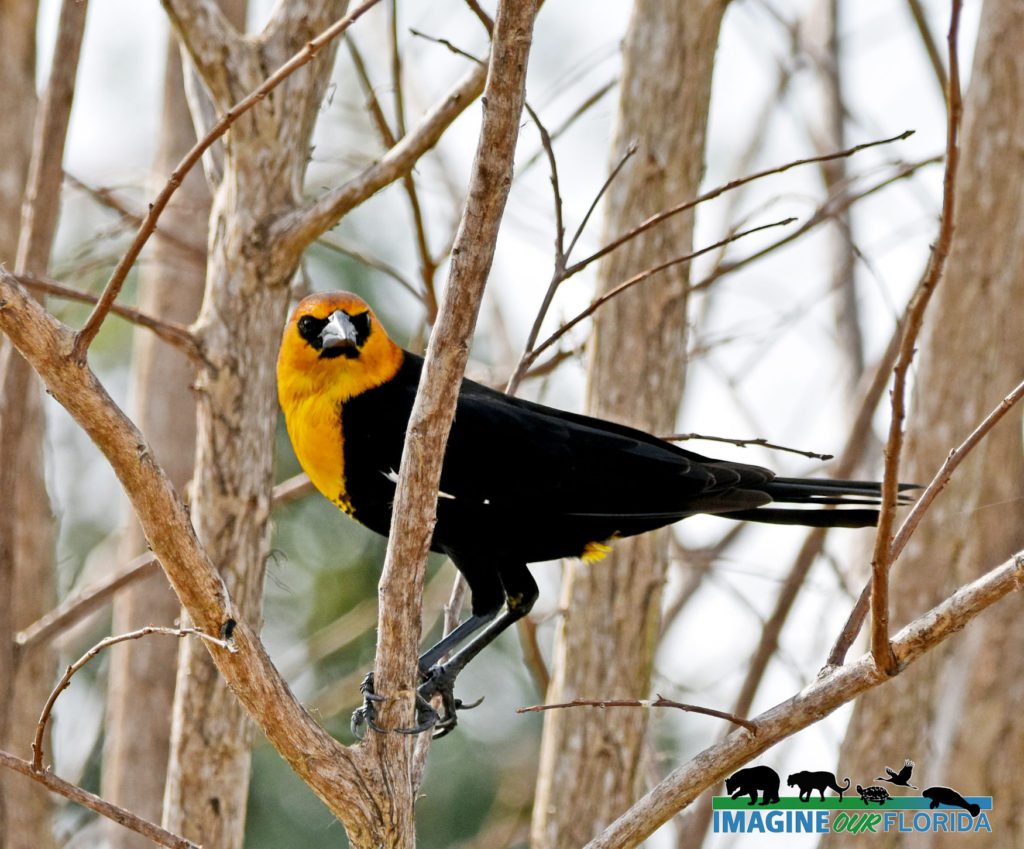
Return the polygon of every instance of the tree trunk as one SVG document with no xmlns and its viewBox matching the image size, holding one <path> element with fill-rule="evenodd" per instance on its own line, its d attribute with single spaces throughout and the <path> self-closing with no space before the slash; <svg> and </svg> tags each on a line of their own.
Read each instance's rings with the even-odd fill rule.
<svg viewBox="0 0 1024 849">
<path fill-rule="evenodd" d="M 609 190 L 606 234 L 610 239 L 669 206 L 697 194 L 703 167 L 703 153 L 713 60 L 724 3 L 719 0 L 637 0 L 625 41 L 617 137 L 612 157 L 617 161 L 634 140 L 640 145 L 635 158 Z M 566 611 L 558 629 L 553 676 L 546 700 L 557 703 L 578 698 L 644 698 L 649 694 L 667 555 L 666 531 L 617 542 L 608 558 L 599 564 L 567 563 L 561 607 Z M 591 344 L 588 407 L 591 413 L 656 432 L 673 431 L 683 388 L 686 356 L 688 266 L 683 264 L 662 272 L 597 312 Z M 532 831 L 534 848 L 579 847 L 628 807 L 641 789 L 647 714 L 641 710 L 630 716 L 596 710 L 550 711 L 546 716 Z M 610 255 L 601 267 L 599 287 L 604 292 L 641 270 L 691 250 L 693 217 L 687 212 L 641 235 Z"/>
<path fill-rule="evenodd" d="M 908 423 L 907 479 L 926 482 L 946 456 L 1024 375 L 1024 217 L 1024 171 L 1006 164 L 1024 161 L 1024 8 L 1013 0 L 986 0 L 965 111 L 956 236 L 947 275 L 934 296 L 921 349 L 914 411 Z M 840 758 L 842 773 L 872 778 L 883 774 L 883 765 L 899 767 L 907 757 L 916 762 L 911 781 L 922 790 L 937 785 L 953 787 L 964 795 L 993 795 L 994 809 L 988 813 L 994 845 L 1020 845 L 1024 837 L 1024 786 L 1018 781 L 1024 746 L 1018 720 L 1024 709 L 1022 635 L 1019 605 L 1011 601 L 990 611 L 961 636 L 951 640 L 882 689 L 866 695 L 858 702 Z M 1021 451 L 1021 416 L 1019 410 L 1005 419 L 962 465 L 917 532 L 894 572 L 892 619 L 896 627 L 1024 546 L 1024 458 Z M 951 847 L 963 844 L 962 834 L 889 834 L 859 838 L 846 834 L 825 840 L 823 846 Z"/>
<path fill-rule="evenodd" d="M 22 654 L 16 651 L 14 636 L 53 605 L 53 520 L 46 490 L 43 463 L 44 416 L 39 382 L 26 363 L 5 338 L 0 347 L 0 589 L 0 747 L 26 757 L 38 717 L 53 680 L 53 658 L 46 646 Z M 1 2 L 0 11 L 0 109 L 4 116 L 0 136 L 5 155 L 0 170 L 0 262 L 15 266 L 31 263 L 31 270 L 45 273 L 56 209 L 40 210 L 31 250 L 19 256 L 19 228 L 29 166 L 36 112 L 35 78 L 37 2 Z M 4 849 L 44 849 L 53 845 L 51 797 L 43 788 L 7 771 L 0 775 L 0 846 Z"/>
<path fill-rule="evenodd" d="M 210 224 L 211 239 L 203 307 L 195 327 L 206 360 L 198 378 L 198 431 L 192 502 L 192 523 L 248 625 L 259 630 L 264 569 L 270 538 L 270 501 L 277 408 L 274 365 L 289 302 L 289 285 L 300 255 L 264 238 L 273 220 L 298 206 L 313 125 L 330 75 L 335 47 L 331 46 L 313 63 L 295 73 L 232 128 L 219 185 L 215 191 Z M 242 846 L 250 768 L 251 723 L 199 641 L 181 642 L 163 825 L 204 845 L 227 849 Z M 329 3 L 282 6 L 260 41 L 243 41 L 226 31 L 232 44 L 214 48 L 208 41 L 219 37 L 213 27 L 191 29 L 183 35 L 220 113 L 263 81 L 266 70 L 278 67 L 342 13 L 346 3 L 336 0 Z M 168 2 L 173 21 L 182 26 L 193 9 Z"/>
<path fill-rule="evenodd" d="M 173 640 L 151 639 L 127 642 L 111 653 L 102 783 L 104 797 L 154 822 L 160 822 L 169 750 L 170 706 L 173 702 L 178 645 Z M 139 307 L 148 314 L 184 325 L 192 323 L 198 313 L 204 285 L 206 230 L 210 200 L 202 174 L 196 169 L 188 175 L 162 217 L 150 263 L 141 267 Z M 183 492 L 192 474 L 195 438 L 194 364 L 144 327 L 134 331 L 136 421 L 175 487 Z M 154 163 L 154 178 L 163 181 L 195 141 L 184 92 L 180 55 L 175 41 L 169 45 L 164 81 L 161 144 Z M 125 633 L 149 624 L 172 625 L 180 616 L 180 604 L 162 571 L 132 585 L 117 596 L 113 608 L 113 633 Z M 145 550 L 147 542 L 132 514 L 120 545 L 120 562 L 127 562 Z M 113 849 L 147 849 L 151 844 L 146 838 L 111 822 L 106 835 Z"/>
</svg>

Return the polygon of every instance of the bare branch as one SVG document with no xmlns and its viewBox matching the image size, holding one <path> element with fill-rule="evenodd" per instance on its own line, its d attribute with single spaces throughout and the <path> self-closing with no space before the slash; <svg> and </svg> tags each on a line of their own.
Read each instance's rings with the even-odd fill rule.
<svg viewBox="0 0 1024 849">
<path fill-rule="evenodd" d="M 880 669 L 889 673 L 895 672 L 896 661 L 888 640 L 888 574 L 892 561 L 892 539 L 898 495 L 900 456 L 903 443 L 903 422 L 905 414 L 906 377 L 915 352 L 916 343 L 931 296 L 942 276 L 953 239 L 956 179 L 959 161 L 959 134 L 962 110 L 957 43 L 961 0 L 953 0 L 948 38 L 950 75 L 949 79 L 946 162 L 943 184 L 943 200 L 938 237 L 932 251 L 927 269 L 908 306 L 902 324 L 903 333 L 894 372 L 894 381 L 891 393 L 891 416 L 889 434 L 885 449 L 885 467 L 877 535 L 871 564 L 872 572 L 871 610 L 872 616 L 872 652 Z"/>
<path fill-rule="evenodd" d="M 741 439 L 706 435 L 695 433 L 678 433 L 659 437 L 667 441 L 677 441 L 696 440 L 720 442 L 735 445 L 741 447 L 746 447 L 753 445 L 764 447 L 769 449 L 792 453 L 813 459 L 825 461 L 833 459 L 833 455 L 817 453 L 771 443 L 764 438 L 757 438 Z"/>
<path fill-rule="evenodd" d="M 24 775 L 38 782 L 54 792 L 142 835 L 157 844 L 172 849 L 203 849 L 198 845 L 157 825 L 139 817 L 133 813 L 58 777 L 49 771 L 40 771 L 33 768 L 32 764 L 7 752 L 0 750 L 0 764 Z"/>
<path fill-rule="evenodd" d="M 326 29 L 280 67 L 252 92 L 225 112 L 206 135 L 193 146 L 172 173 L 166 185 L 153 202 L 133 242 L 114 270 L 97 305 L 80 331 L 76 334 L 73 355 L 77 362 L 84 363 L 87 350 L 119 293 L 132 266 L 154 230 L 159 217 L 186 174 L 195 164 L 206 150 L 243 114 L 263 99 L 295 71 L 312 61 L 315 56 L 379 0 L 368 0 Z"/>
<path fill-rule="evenodd" d="M 141 638 L 153 634 L 173 636 L 178 638 L 195 635 L 230 652 L 236 651 L 235 645 L 192 628 L 177 629 L 160 626 L 147 626 L 134 631 L 105 638 L 91 648 L 74 663 L 68 666 L 58 683 L 51 692 L 42 710 L 37 726 L 32 748 L 33 754 L 32 769 L 37 772 L 43 771 L 43 741 L 46 726 L 58 697 L 69 685 L 74 674 L 105 649 L 118 643 Z"/>
<path fill-rule="evenodd" d="M 242 618 L 196 536 L 186 507 L 161 468 L 155 462 L 143 436 L 111 399 L 88 366 L 81 366 L 68 356 L 74 343 L 74 332 L 44 311 L 4 268 L 0 267 L 0 327 L 46 383 L 49 390 L 97 445 L 118 476 L 150 544 L 195 626 L 206 634 L 230 633 L 235 653 L 211 646 L 211 656 L 234 693 L 273 745 L 349 830 L 359 835 L 367 834 L 378 813 L 364 806 L 365 796 L 357 789 L 375 781 L 376 772 L 368 772 L 363 752 L 344 748 L 311 717 L 272 664 L 256 632 Z"/>
<path fill-rule="evenodd" d="M 966 457 L 989 432 L 1024 396 L 1024 382 L 1021 382 L 1006 396 L 1000 402 L 962 443 L 951 451 L 929 484 L 918 497 L 893 539 L 891 549 L 891 559 L 895 560 L 899 555 L 930 505 L 950 480 L 955 470 Z"/>
<path fill-rule="evenodd" d="M 224 103 L 228 102 L 229 92 L 238 88 L 239 82 L 234 75 L 243 64 L 236 60 L 245 49 L 242 36 L 214 0 L 161 0 L 162 5 L 173 28 L 214 97 Z"/>
<path fill-rule="evenodd" d="M 879 670 L 868 653 L 855 662 L 830 671 L 789 699 L 752 719 L 758 731 L 754 736 L 745 730 L 736 731 L 677 768 L 589 844 L 584 849 L 630 849 L 637 846 L 661 825 L 693 801 L 699 794 L 778 742 L 811 725 L 867 690 L 885 683 L 891 676 Z M 1024 552 L 1021 552 L 958 591 L 896 634 L 892 642 L 898 671 L 902 671 L 1001 598 L 1024 587 Z"/>
<path fill-rule="evenodd" d="M 920 0 L 907 0 L 908 7 L 918 29 L 922 43 L 928 56 L 941 92 L 945 95 L 948 84 L 946 72 L 940 51 L 928 25 L 927 17 Z"/>
<path fill-rule="evenodd" d="M 686 201 L 648 218 L 636 227 L 613 240 L 591 255 L 569 267 L 567 276 L 575 273 L 645 231 L 671 217 L 753 181 L 772 175 L 782 173 L 792 168 L 804 165 L 825 162 L 837 158 L 851 156 L 865 149 L 904 140 L 915 132 L 908 130 L 896 136 L 857 145 L 845 150 L 796 160 L 731 181 L 690 200 Z"/>
<path fill-rule="evenodd" d="M 425 115 L 417 127 L 399 141 L 375 164 L 347 182 L 323 195 L 309 206 L 285 215 L 272 226 L 269 238 L 293 241 L 302 248 L 317 238 L 354 207 L 411 169 L 417 160 L 435 145 L 447 128 L 482 92 L 487 69 L 482 65 L 473 67 L 441 102 Z"/>
<path fill-rule="evenodd" d="M 154 334 L 192 359 L 197 361 L 202 360 L 201 350 L 196 339 L 190 331 L 182 325 L 158 319 L 132 307 L 124 306 L 116 303 L 111 306 L 111 312 L 128 321 L 151 330 Z M 99 299 L 96 295 L 66 286 L 56 281 L 33 275 L 22 274 L 15 277 L 26 288 L 45 294 L 84 303 L 96 304 Z"/>
<path fill-rule="evenodd" d="M 65 171 L 64 178 L 70 185 L 86 194 L 101 206 L 116 213 L 126 222 L 135 227 L 141 226 L 145 217 L 131 208 L 110 189 L 92 186 Z M 194 257 L 196 261 L 206 263 L 206 245 L 195 244 L 158 226 L 154 233 L 158 239 L 162 239 Z"/>
<path fill-rule="evenodd" d="M 734 234 L 720 241 L 683 256 L 673 258 L 642 271 L 592 300 L 589 306 L 561 326 L 541 343 L 523 355 L 514 373 L 507 384 L 511 387 L 517 386 L 523 375 L 536 360 L 538 356 L 580 322 L 591 315 L 604 304 L 636 285 L 666 269 L 685 262 L 717 249 L 723 245 L 759 231 L 792 223 L 796 219 L 789 218 L 759 226 Z M 690 289 L 694 291 L 704 288 L 707 284 L 703 281 Z"/>
<path fill-rule="evenodd" d="M 565 703 L 536 705 L 517 709 L 517 713 L 535 712 L 584 706 L 597 707 L 602 709 L 612 707 L 632 707 L 649 708 L 668 707 L 701 714 L 727 720 L 733 724 L 742 726 L 753 734 L 757 734 L 757 727 L 755 723 L 734 714 L 706 707 L 673 701 L 657 695 L 656 699 L 611 699 L 601 700 L 577 698 Z"/>
<path fill-rule="evenodd" d="M 139 579 L 159 571 L 160 564 L 151 552 L 139 556 L 123 567 L 104 577 L 102 581 L 87 586 L 17 634 L 14 639 L 20 651 L 27 651 L 61 633 L 106 604 L 118 591 Z"/>
<path fill-rule="evenodd" d="M 998 404 L 963 442 L 951 451 L 931 481 L 918 497 L 893 540 L 891 549 L 893 561 L 898 557 L 926 511 L 951 478 L 954 471 L 980 441 L 1010 409 L 1024 397 L 1024 383 L 1021 383 Z M 845 625 L 830 654 L 828 664 L 834 666 L 841 664 L 864 620 L 870 605 L 872 583 L 870 579 L 862 591 Z"/>
<path fill-rule="evenodd" d="M 419 611 L 425 563 L 436 512 L 436 497 L 443 456 L 472 335 L 509 187 L 524 95 L 525 75 L 537 0 L 507 0 L 499 5 L 485 95 L 486 110 L 443 302 L 427 349 L 422 375 L 407 430 L 393 508 L 387 553 L 379 586 L 381 600 L 375 680 L 379 692 L 403 693 L 405 697 L 381 706 L 383 724 L 408 725 L 417 675 L 416 660 L 419 644 Z M 381 757 L 394 764 L 410 763 L 410 741 L 401 735 L 371 734 L 365 742 Z M 395 789 L 400 796 L 413 790 L 412 786 Z M 405 811 L 404 801 L 399 799 L 396 804 Z"/>
</svg>

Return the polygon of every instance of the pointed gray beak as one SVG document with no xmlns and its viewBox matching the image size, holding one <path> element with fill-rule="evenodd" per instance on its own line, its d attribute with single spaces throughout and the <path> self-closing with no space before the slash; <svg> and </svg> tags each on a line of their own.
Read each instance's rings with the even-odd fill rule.
<svg viewBox="0 0 1024 849">
<path fill-rule="evenodd" d="M 336 310 L 329 317 L 320 335 L 321 348 L 326 349 L 342 347 L 354 347 L 357 343 L 357 333 L 356 328 L 348 315 L 343 310 Z"/>
</svg>

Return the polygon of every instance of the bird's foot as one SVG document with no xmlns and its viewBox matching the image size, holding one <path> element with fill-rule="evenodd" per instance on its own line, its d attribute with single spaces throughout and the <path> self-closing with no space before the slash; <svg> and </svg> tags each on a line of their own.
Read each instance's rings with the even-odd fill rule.
<svg viewBox="0 0 1024 849">
<path fill-rule="evenodd" d="M 484 699 L 482 698 L 468 705 L 454 696 L 454 685 L 459 670 L 446 664 L 432 666 L 422 674 L 424 679 L 417 691 L 416 702 L 416 725 L 412 727 L 395 729 L 401 733 L 416 734 L 431 730 L 435 739 L 445 736 L 457 725 L 457 715 L 459 710 L 476 708 Z M 433 696 L 440 696 L 441 700 L 440 711 L 432 705 Z"/>
<path fill-rule="evenodd" d="M 385 729 L 376 724 L 375 720 L 377 715 L 376 703 L 385 701 L 385 697 L 377 695 L 374 691 L 374 684 L 373 673 L 369 672 L 360 684 L 360 691 L 363 695 L 363 704 L 353 712 L 350 721 L 350 727 L 353 734 L 359 741 L 365 738 L 360 729 L 364 725 L 380 733 L 387 733 Z"/>
</svg>

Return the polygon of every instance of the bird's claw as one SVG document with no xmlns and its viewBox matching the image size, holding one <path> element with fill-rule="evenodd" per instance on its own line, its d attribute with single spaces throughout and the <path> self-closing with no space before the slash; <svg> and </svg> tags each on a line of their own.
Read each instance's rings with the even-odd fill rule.
<svg viewBox="0 0 1024 849">
<path fill-rule="evenodd" d="M 375 720 L 377 715 L 376 703 L 386 701 L 385 697 L 375 694 L 373 673 L 369 672 L 360 684 L 360 691 L 363 695 L 363 704 L 353 712 L 350 721 L 350 728 L 355 738 L 362 741 L 364 737 L 360 730 L 364 724 L 368 727 L 380 733 L 386 733 L 386 729 L 376 724 Z"/>
<path fill-rule="evenodd" d="M 449 733 L 457 724 L 457 715 L 459 710 L 476 708 L 482 702 L 482 698 L 470 704 L 466 704 L 454 696 L 454 686 L 457 672 L 444 665 L 435 665 L 423 673 L 424 680 L 417 690 L 416 703 L 416 725 L 410 728 L 395 729 L 401 733 L 416 734 L 432 730 L 434 739 L 439 739 Z M 441 696 L 441 710 L 439 711 L 430 703 L 434 696 Z"/>
<path fill-rule="evenodd" d="M 469 705 L 454 696 L 454 686 L 457 673 L 444 665 L 436 665 L 422 673 L 423 681 L 417 689 L 415 708 L 416 712 L 416 724 L 411 727 L 393 729 L 398 733 L 417 734 L 433 730 L 433 738 L 441 738 L 457 726 L 457 711 L 475 708 L 483 702 L 482 697 Z M 377 715 L 376 704 L 387 699 L 374 692 L 373 672 L 365 677 L 360 686 L 364 700 L 362 705 L 353 712 L 350 723 L 353 735 L 360 740 L 364 739 L 361 729 L 364 725 L 380 733 L 388 731 L 375 722 Z M 430 702 L 434 696 L 441 696 L 440 711 Z"/>
</svg>

